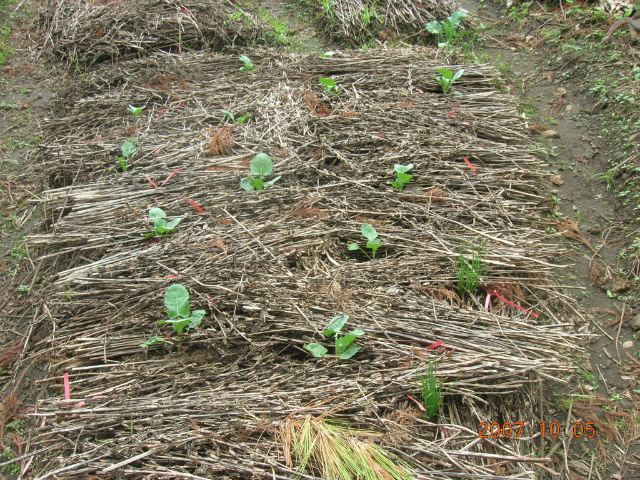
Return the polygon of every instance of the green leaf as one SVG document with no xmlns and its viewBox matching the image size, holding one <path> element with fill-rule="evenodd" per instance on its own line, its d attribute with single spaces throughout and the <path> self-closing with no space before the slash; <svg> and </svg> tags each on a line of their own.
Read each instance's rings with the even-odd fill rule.
<svg viewBox="0 0 640 480">
<path fill-rule="evenodd" d="M 340 359 L 349 359 L 352 357 L 360 350 L 361 346 L 353 344 L 351 344 L 344 352 L 340 354 Z"/>
<path fill-rule="evenodd" d="M 371 249 L 373 258 L 375 258 L 377 250 L 382 244 L 380 238 L 376 238 L 367 242 L 366 247 Z"/>
<path fill-rule="evenodd" d="M 264 189 L 264 183 L 265 183 L 262 179 L 258 178 L 249 177 L 250 179 L 251 186 L 256 190 L 260 191 Z"/>
<path fill-rule="evenodd" d="M 358 337 L 364 335 L 366 332 L 363 330 L 357 329 L 359 330 L 350 331 L 349 334 Z"/>
<path fill-rule="evenodd" d="M 461 77 L 464 73 L 464 69 L 459 69 L 455 74 L 452 79 L 452 83 Z"/>
<path fill-rule="evenodd" d="M 323 346 L 319 344 L 315 343 L 309 343 L 311 344 L 304 345 L 304 348 L 313 354 L 314 357 L 323 357 L 327 354 L 328 350 Z"/>
<path fill-rule="evenodd" d="M 361 249 L 360 248 L 360 247 L 357 243 L 353 243 L 349 245 L 347 247 L 349 251 L 353 251 Z"/>
<path fill-rule="evenodd" d="M 177 218 L 165 224 L 164 228 L 168 231 L 170 231 L 174 229 L 181 221 L 183 219 L 179 218 Z"/>
<path fill-rule="evenodd" d="M 390 184 L 395 188 L 401 192 L 403 190 L 404 184 L 404 183 L 400 181 L 396 181 L 394 182 L 387 182 Z"/>
<path fill-rule="evenodd" d="M 130 105 L 128 107 L 128 111 L 134 115 L 135 116 L 140 116 L 144 110 L 146 108 L 144 107 L 137 107 Z"/>
<path fill-rule="evenodd" d="M 273 168 L 273 164 L 268 154 L 262 153 L 258 153 L 254 158 L 251 163 L 251 170 L 252 174 L 264 178 L 264 176 L 271 175 Z"/>
<path fill-rule="evenodd" d="M 341 331 L 348 319 L 350 315 L 340 315 L 342 316 L 337 316 L 331 319 L 329 324 L 325 330 L 323 331 L 323 335 L 328 338 L 337 332 Z"/>
<path fill-rule="evenodd" d="M 206 312 L 203 310 L 196 310 L 192 312 L 192 317 L 191 322 L 192 326 L 199 326 Z"/>
<path fill-rule="evenodd" d="M 430 22 L 426 25 L 426 29 L 429 33 L 437 35 L 442 35 L 444 32 L 443 28 L 440 22 L 434 20 Z"/>
<path fill-rule="evenodd" d="M 180 284 L 174 284 L 168 288 L 165 294 L 165 305 L 167 308 L 167 313 L 170 319 L 174 319 L 178 317 L 184 318 L 189 317 L 190 311 L 190 306 L 188 301 L 189 297 L 189 294 L 186 288 Z"/>
<path fill-rule="evenodd" d="M 222 114 L 223 113 L 226 116 L 232 121 L 230 122 L 235 122 L 235 118 L 233 114 L 231 112 L 224 110 L 220 110 Z"/>
<path fill-rule="evenodd" d="M 336 83 L 334 79 L 330 78 L 319 78 L 319 83 L 325 86 L 325 92 L 329 92 L 335 88 Z"/>
<path fill-rule="evenodd" d="M 176 318 L 174 319 L 158 321 L 158 325 L 171 324 L 174 330 L 179 336 L 182 335 L 184 328 L 192 322 L 192 318 Z"/>
<path fill-rule="evenodd" d="M 252 115 L 249 113 L 246 114 L 240 117 L 236 120 L 236 122 L 241 124 L 245 123 L 245 121 Z"/>
<path fill-rule="evenodd" d="M 158 219 L 163 219 L 166 217 L 166 213 L 160 208 L 156 207 L 154 207 L 149 210 L 148 217 L 152 222 L 154 222 Z"/>
<path fill-rule="evenodd" d="M 458 26 L 462 19 L 466 14 L 466 12 L 462 11 L 458 11 L 449 16 L 447 20 L 453 26 Z"/>
<path fill-rule="evenodd" d="M 371 241 L 377 238 L 378 234 L 374 227 L 371 225 L 367 223 L 363 223 L 361 227 L 361 232 L 364 237 Z"/>
<path fill-rule="evenodd" d="M 358 336 L 349 334 L 341 337 L 336 337 L 335 344 L 336 351 L 336 355 L 341 355 L 344 351 L 348 349 L 348 348 Z"/>
<path fill-rule="evenodd" d="M 239 57 L 240 61 L 245 65 L 239 69 L 242 71 L 251 71 L 255 70 L 255 68 L 248 56 L 243 55 L 239 55 Z"/>
<path fill-rule="evenodd" d="M 172 342 L 162 337 L 155 335 L 148 340 L 140 345 L 140 347 L 146 348 L 156 343 L 161 342 L 168 343 L 172 344 Z"/>
<path fill-rule="evenodd" d="M 251 183 L 251 178 L 242 178 L 240 184 L 241 188 L 242 188 L 247 191 L 253 191 L 254 189 L 253 185 Z"/>
<path fill-rule="evenodd" d="M 405 184 L 410 182 L 411 178 L 414 176 L 406 173 L 397 173 L 397 180 Z"/>
<path fill-rule="evenodd" d="M 411 162 L 411 164 L 404 166 L 406 165 L 402 165 L 398 164 L 394 165 L 394 170 L 398 173 L 405 173 L 409 171 L 413 168 L 414 165 Z"/>
<path fill-rule="evenodd" d="M 136 152 L 137 148 L 136 144 L 138 140 L 136 137 L 132 137 L 125 141 L 121 147 L 122 155 L 126 158 L 130 157 L 134 153 Z"/>
<path fill-rule="evenodd" d="M 435 72 L 439 73 L 443 78 L 448 80 L 452 79 L 453 75 L 453 73 L 451 70 L 444 68 L 440 69 L 435 69 Z"/>
</svg>

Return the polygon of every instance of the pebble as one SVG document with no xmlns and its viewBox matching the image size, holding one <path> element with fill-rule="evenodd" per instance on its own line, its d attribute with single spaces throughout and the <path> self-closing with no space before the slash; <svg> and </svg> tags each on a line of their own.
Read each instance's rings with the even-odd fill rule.
<svg viewBox="0 0 640 480">
<path fill-rule="evenodd" d="M 635 330 L 640 330 L 640 314 L 639 314 L 635 316 L 634 316 L 630 323 L 630 326 Z"/>
</svg>

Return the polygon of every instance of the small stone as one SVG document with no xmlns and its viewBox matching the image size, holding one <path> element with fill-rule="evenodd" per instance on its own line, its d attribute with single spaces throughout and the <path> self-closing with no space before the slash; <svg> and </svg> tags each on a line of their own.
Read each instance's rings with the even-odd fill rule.
<svg viewBox="0 0 640 480">
<path fill-rule="evenodd" d="M 550 181 L 553 185 L 558 186 L 565 184 L 562 178 L 561 175 L 551 175 L 550 177 Z"/>
<path fill-rule="evenodd" d="M 554 130 L 549 129 L 541 132 L 540 133 L 541 135 L 545 137 L 559 137 L 558 133 Z"/>
<path fill-rule="evenodd" d="M 640 330 L 640 314 L 639 314 L 635 316 L 634 316 L 630 323 L 630 326 L 635 330 Z"/>
<path fill-rule="evenodd" d="M 628 349 L 633 347 L 634 343 L 634 342 L 630 340 L 623 343 L 622 346 L 624 349 Z"/>
</svg>

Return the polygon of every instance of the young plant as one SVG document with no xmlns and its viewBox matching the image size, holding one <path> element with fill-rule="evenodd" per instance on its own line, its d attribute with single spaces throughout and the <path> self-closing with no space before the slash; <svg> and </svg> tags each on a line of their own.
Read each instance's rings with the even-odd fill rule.
<svg viewBox="0 0 640 480">
<path fill-rule="evenodd" d="M 478 245 L 473 248 L 469 258 L 469 254 L 465 254 L 460 247 L 460 259 L 457 270 L 457 283 L 459 292 L 463 295 L 471 295 L 477 290 L 482 278 L 487 273 L 487 267 L 483 258 L 484 251 L 482 245 Z"/>
<path fill-rule="evenodd" d="M 238 69 L 241 71 L 246 72 L 250 72 L 256 70 L 256 69 L 251 60 L 247 56 L 243 55 L 239 55 L 239 59 L 243 64 L 244 65 Z"/>
<path fill-rule="evenodd" d="M 441 405 L 443 396 L 442 390 L 443 380 L 438 381 L 436 374 L 437 370 L 436 362 L 429 362 L 429 366 L 426 375 L 420 374 L 417 375 L 420 383 L 420 398 L 422 405 L 424 408 L 424 417 L 428 420 L 438 413 Z"/>
<path fill-rule="evenodd" d="M 334 336 L 335 340 L 335 355 L 342 359 L 348 359 L 352 357 L 359 351 L 361 347 L 353 343 L 358 337 L 366 333 L 362 330 L 355 330 L 348 333 L 341 332 L 349 317 L 348 315 L 343 315 L 332 318 L 327 328 L 323 331 L 323 335 L 327 338 Z M 310 352 L 316 357 L 322 357 L 327 356 L 328 350 L 323 345 L 316 343 L 309 343 L 303 347 Z"/>
<path fill-rule="evenodd" d="M 200 325 L 201 321 L 205 314 L 205 310 L 196 310 L 191 313 L 189 301 L 189 294 L 186 288 L 180 284 L 174 284 L 169 287 L 165 293 L 165 305 L 167 309 L 168 320 L 164 320 L 158 321 L 158 325 L 171 324 L 176 335 L 177 333 L 179 345 L 182 345 L 182 337 L 185 330 L 187 334 L 191 328 Z M 139 346 L 144 347 L 148 347 L 158 342 L 173 343 L 165 338 L 155 335 Z"/>
<path fill-rule="evenodd" d="M 448 46 L 455 40 L 461 36 L 461 34 L 457 29 L 462 19 L 466 14 L 467 12 L 459 11 L 452 14 L 445 22 L 431 21 L 426 26 L 426 30 L 430 33 L 436 35 L 441 39 L 444 37 L 445 42 L 439 42 L 437 47 L 442 48 Z"/>
<path fill-rule="evenodd" d="M 242 124 L 246 122 L 246 121 L 251 115 L 252 114 L 248 113 L 236 119 L 232 113 L 228 111 L 224 110 L 221 110 L 222 113 L 231 120 L 232 123 L 238 123 Z"/>
<path fill-rule="evenodd" d="M 407 166 L 397 164 L 393 166 L 396 173 L 396 180 L 393 182 L 387 182 L 400 192 L 401 192 L 406 184 L 408 184 L 413 176 L 407 173 L 409 171 L 413 168 L 413 164 L 405 165 Z"/>
<path fill-rule="evenodd" d="M 116 157 L 122 172 L 127 172 L 130 167 L 128 163 L 131 156 L 136 152 L 137 148 L 136 144 L 138 140 L 136 137 L 131 137 L 123 143 L 121 148 L 122 156 L 120 157 Z"/>
<path fill-rule="evenodd" d="M 249 176 L 241 180 L 240 185 L 244 190 L 249 191 L 255 190 L 259 191 L 270 187 L 278 181 L 281 177 L 279 176 L 269 181 L 264 181 L 265 177 L 272 174 L 273 166 L 270 156 L 264 153 L 258 153 L 251 163 L 251 173 L 255 176 Z"/>
<path fill-rule="evenodd" d="M 330 78 L 319 78 L 319 83 L 324 86 L 324 92 L 327 93 L 333 92 L 337 94 L 340 90 L 336 88 L 336 83 L 334 79 Z"/>
<path fill-rule="evenodd" d="M 132 105 L 129 105 L 128 107 L 128 111 L 133 115 L 137 117 L 138 116 L 140 116 L 143 112 L 145 108 L 146 107 L 136 107 Z"/>
<path fill-rule="evenodd" d="M 377 231 L 375 230 L 373 226 L 367 223 L 363 223 L 361 227 L 361 232 L 364 237 L 367 238 L 366 248 L 370 248 L 372 251 L 372 258 L 375 258 L 377 250 L 382 244 L 381 240 L 379 239 Z M 357 243 L 353 243 L 348 246 L 348 250 L 351 251 L 360 250 L 368 256 L 366 251 L 360 247 Z"/>
<path fill-rule="evenodd" d="M 171 233 L 174 229 L 180 222 L 182 218 L 176 218 L 168 223 L 166 220 L 166 213 L 162 209 L 157 207 L 154 207 L 149 210 L 148 219 L 153 223 L 154 227 L 154 232 L 145 235 L 150 236 L 157 234 Z"/>
<path fill-rule="evenodd" d="M 444 94 L 447 94 L 451 87 L 454 82 L 461 77 L 464 73 L 464 69 L 460 69 L 454 74 L 451 70 L 443 68 L 434 70 L 441 75 L 436 77 L 436 79 L 441 86 Z"/>
</svg>

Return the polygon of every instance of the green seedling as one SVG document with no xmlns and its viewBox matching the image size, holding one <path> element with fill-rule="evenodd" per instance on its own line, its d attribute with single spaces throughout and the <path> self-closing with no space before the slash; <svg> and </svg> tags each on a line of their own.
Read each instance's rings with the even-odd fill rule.
<svg viewBox="0 0 640 480">
<path fill-rule="evenodd" d="M 483 258 L 484 252 L 482 245 L 478 245 L 472 250 L 471 254 L 465 254 L 460 247 L 460 259 L 457 270 L 457 283 L 459 292 L 463 295 L 471 295 L 476 291 L 482 279 L 488 270 Z"/>
<path fill-rule="evenodd" d="M 256 70 L 256 68 L 248 57 L 244 55 L 239 55 L 239 59 L 243 64 L 244 65 L 238 69 L 241 71 L 246 72 L 250 72 Z"/>
<path fill-rule="evenodd" d="M 145 235 L 150 236 L 157 234 L 171 233 L 180 222 L 182 218 L 176 218 L 168 223 L 166 220 L 166 213 L 162 209 L 157 207 L 154 207 L 149 210 L 148 219 L 153 223 L 154 227 L 154 232 Z"/>
<path fill-rule="evenodd" d="M 408 184 L 413 176 L 407 173 L 409 171 L 413 168 L 413 164 L 405 165 L 407 166 L 397 164 L 393 166 L 396 173 L 396 180 L 393 182 L 388 182 L 388 183 L 401 192 L 406 184 Z"/>
<path fill-rule="evenodd" d="M 242 124 L 246 122 L 246 121 L 251 115 L 252 114 L 248 113 L 236 119 L 232 113 L 228 111 L 224 110 L 221 110 L 222 113 L 231 120 L 232 123 L 238 123 Z"/>
<path fill-rule="evenodd" d="M 264 153 L 258 153 L 251 163 L 251 172 L 253 176 L 249 176 L 241 180 L 240 185 L 244 190 L 249 191 L 255 190 L 259 191 L 270 187 L 278 181 L 281 177 L 279 176 L 269 181 L 264 181 L 265 177 L 272 174 L 273 166 L 270 156 Z"/>
<path fill-rule="evenodd" d="M 128 107 L 128 111 L 133 115 L 137 117 L 138 116 L 140 116 L 143 112 L 145 108 L 146 107 L 136 107 L 132 105 L 129 105 Z"/>
<path fill-rule="evenodd" d="M 436 374 L 437 370 L 436 362 L 429 362 L 429 366 L 426 375 L 420 374 L 417 375 L 420 385 L 420 397 L 422 405 L 424 408 L 424 417 L 428 420 L 438 413 L 441 405 L 443 396 L 442 389 L 443 384 L 442 380 L 438 381 Z"/>
<path fill-rule="evenodd" d="M 158 325 L 162 326 L 170 323 L 178 337 L 179 346 L 182 344 L 182 337 L 186 330 L 186 334 L 192 328 L 200 325 L 205 314 L 205 310 L 196 310 L 191 313 L 189 301 L 189 294 L 186 288 L 180 284 L 174 284 L 169 287 L 165 293 L 165 305 L 167 309 L 168 320 L 164 320 L 158 321 Z M 140 345 L 143 348 L 148 347 L 158 342 L 172 343 L 169 339 L 154 335 L 147 341 Z"/>
<path fill-rule="evenodd" d="M 358 337 L 366 333 L 362 330 L 355 330 L 345 334 L 342 330 L 350 316 L 347 315 L 333 317 L 327 327 L 322 334 L 327 338 L 334 336 L 335 340 L 335 355 L 342 359 L 350 359 L 359 351 L 361 347 L 353 343 Z M 309 343 L 303 347 L 310 352 L 316 357 L 322 357 L 327 356 L 328 350 L 323 345 L 316 343 Z"/>
<path fill-rule="evenodd" d="M 451 70 L 443 68 L 434 70 L 441 75 L 436 77 L 436 79 L 442 88 L 443 94 L 447 94 L 451 87 L 454 82 L 461 77 L 464 73 L 464 69 L 460 69 L 454 74 Z"/>
<path fill-rule="evenodd" d="M 377 249 L 381 247 L 382 243 L 378 236 L 377 232 L 373 226 L 367 223 L 363 223 L 361 227 L 361 232 L 364 237 L 367 238 L 366 248 L 370 248 L 372 251 L 372 258 L 375 258 Z M 360 250 L 368 256 L 366 251 L 360 247 L 358 243 L 353 243 L 348 246 L 348 250 L 351 251 Z"/>
<path fill-rule="evenodd" d="M 122 156 L 120 157 L 116 157 L 119 164 L 121 172 L 127 172 L 130 167 L 128 163 L 130 158 L 137 150 L 136 144 L 138 140 L 136 137 L 131 137 L 123 143 L 121 148 Z"/>
<path fill-rule="evenodd" d="M 324 86 L 324 92 L 327 93 L 333 92 L 337 94 L 340 90 L 336 88 L 336 83 L 334 79 L 330 78 L 319 78 L 319 83 Z"/>
<path fill-rule="evenodd" d="M 460 11 L 454 13 L 444 22 L 432 21 L 427 24 L 426 29 L 428 32 L 437 36 L 441 39 L 446 40 L 443 42 L 439 42 L 437 47 L 442 48 L 447 46 L 462 35 L 457 29 L 462 19 L 466 14 L 466 12 Z"/>
</svg>

